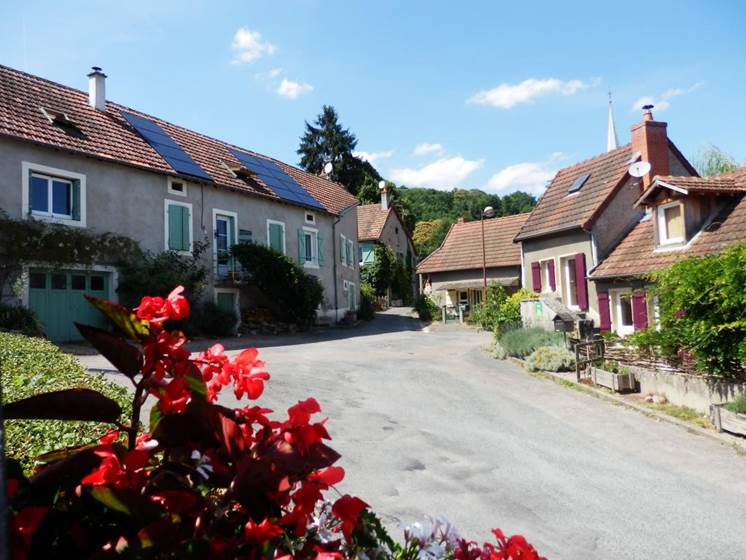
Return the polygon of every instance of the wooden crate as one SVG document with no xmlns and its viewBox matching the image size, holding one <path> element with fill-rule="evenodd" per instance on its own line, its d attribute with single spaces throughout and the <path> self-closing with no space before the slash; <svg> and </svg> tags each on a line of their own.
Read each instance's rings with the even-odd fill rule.
<svg viewBox="0 0 746 560">
<path fill-rule="evenodd" d="M 636 391 L 636 381 L 633 373 L 614 373 L 595 367 L 591 367 L 591 375 L 592 381 L 596 384 L 610 389 L 616 392 L 632 391 Z"/>
<path fill-rule="evenodd" d="M 746 436 L 746 414 L 741 414 L 729 411 L 721 405 L 715 404 L 710 405 L 711 420 L 718 431 L 725 431 Z"/>
</svg>

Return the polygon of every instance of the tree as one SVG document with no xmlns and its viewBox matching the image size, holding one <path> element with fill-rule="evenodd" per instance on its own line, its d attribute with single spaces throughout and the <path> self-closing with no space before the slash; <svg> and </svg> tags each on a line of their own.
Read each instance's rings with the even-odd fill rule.
<svg viewBox="0 0 746 560">
<path fill-rule="evenodd" d="M 711 176 L 718 175 L 736 170 L 738 166 L 734 158 L 714 145 L 711 144 L 701 149 L 695 162 L 695 167 L 701 176 Z"/>
<path fill-rule="evenodd" d="M 326 163 L 332 163 L 333 167 L 331 174 L 331 178 L 341 183 L 352 193 L 356 194 L 359 188 L 367 179 L 380 180 L 380 175 L 370 163 L 354 156 L 353 152 L 357 144 L 357 138 L 350 130 L 345 128 L 339 123 L 338 114 L 332 106 L 324 105 L 321 113 L 316 119 L 314 125 L 305 122 L 306 129 L 297 152 L 301 157 L 300 165 L 304 170 L 319 175 L 323 170 Z"/>
<path fill-rule="evenodd" d="M 413 235 L 413 241 L 419 258 L 422 259 L 431 253 L 440 246 L 449 230 L 452 223 L 449 219 L 440 218 L 434 220 L 418 222 L 415 227 Z"/>
<path fill-rule="evenodd" d="M 536 204 L 537 201 L 535 197 L 527 193 L 521 191 L 517 191 L 506 195 L 502 198 L 503 208 L 503 215 L 511 215 L 521 213 L 530 212 Z"/>
</svg>

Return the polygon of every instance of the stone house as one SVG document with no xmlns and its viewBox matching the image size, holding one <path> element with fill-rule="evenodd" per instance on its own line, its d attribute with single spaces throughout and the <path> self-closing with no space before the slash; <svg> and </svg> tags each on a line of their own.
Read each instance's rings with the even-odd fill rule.
<svg viewBox="0 0 746 560">
<path fill-rule="evenodd" d="M 0 65 L 0 207 L 10 218 L 42 220 L 103 233 L 110 232 L 131 238 L 151 252 L 171 250 L 188 255 L 198 240 L 209 244 L 203 260 L 211 272 L 205 295 L 223 307 L 237 311 L 244 307 L 234 265 L 227 256 L 232 245 L 242 240 L 266 244 L 294 259 L 321 282 L 325 299 L 317 315 L 333 322 L 358 306 L 359 268 L 356 261 L 341 267 L 335 257 L 340 246 L 357 235 L 357 200 L 344 186 L 268 157 L 179 126 L 105 99 L 106 76 L 96 67 L 89 75 L 89 92 L 82 91 Z M 60 270 L 42 262 L 24 264 L 20 290 L 5 289 L 2 300 L 26 304 L 38 314 L 50 339 L 71 340 L 78 338 L 72 321 L 89 320 L 81 294 L 90 293 L 117 300 L 119 270 L 111 264 L 97 263 L 90 267 L 72 263 Z"/>
</svg>

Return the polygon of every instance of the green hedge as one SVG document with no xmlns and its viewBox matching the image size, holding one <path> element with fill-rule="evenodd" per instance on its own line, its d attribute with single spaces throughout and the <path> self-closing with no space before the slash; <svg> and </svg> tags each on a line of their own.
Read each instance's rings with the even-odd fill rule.
<svg viewBox="0 0 746 560">
<path fill-rule="evenodd" d="M 419 294 L 414 303 L 414 308 L 421 320 L 427 322 L 434 320 L 438 320 L 440 317 L 440 309 L 436 303 L 428 296 L 424 294 Z"/>
<path fill-rule="evenodd" d="M 97 390 L 117 401 L 125 412 L 124 421 L 129 417 L 131 409 L 130 398 L 127 389 L 108 381 L 101 375 L 90 375 L 74 357 L 62 352 L 54 345 L 46 340 L 17 334 L 0 332 L 0 364 L 3 403 L 11 402 L 43 392 L 79 387 Z M 6 420 L 6 454 L 21 461 L 25 469 L 30 470 L 39 454 L 66 446 L 74 446 L 92 441 L 104 433 L 110 426 L 97 423 L 42 420 Z"/>
</svg>

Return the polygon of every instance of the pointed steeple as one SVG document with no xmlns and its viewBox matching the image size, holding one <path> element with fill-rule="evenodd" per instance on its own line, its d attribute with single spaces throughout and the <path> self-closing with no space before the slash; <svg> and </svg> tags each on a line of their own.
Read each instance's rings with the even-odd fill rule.
<svg viewBox="0 0 746 560">
<path fill-rule="evenodd" d="M 618 142 L 612 108 L 612 103 L 611 92 L 609 92 L 608 122 L 607 141 L 607 152 L 614 150 L 618 147 Z"/>
</svg>

